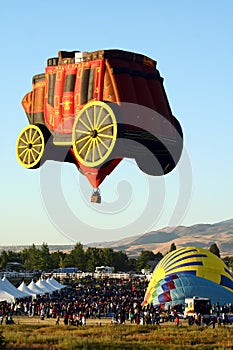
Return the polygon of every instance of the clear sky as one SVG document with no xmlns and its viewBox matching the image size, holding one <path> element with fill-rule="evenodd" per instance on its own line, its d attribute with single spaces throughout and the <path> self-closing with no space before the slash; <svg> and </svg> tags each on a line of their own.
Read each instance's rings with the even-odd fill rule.
<svg viewBox="0 0 233 350">
<path fill-rule="evenodd" d="M 233 0 L 193 0 L 89 1 L 71 0 L 67 2 L 56 0 L 45 1 L 9 0 L 1 3 L 0 17 L 1 43 L 0 67 L 1 75 L 1 183 L 1 198 L 0 245 L 36 244 L 70 244 L 76 241 L 84 243 L 117 239 L 172 225 L 191 225 L 197 223 L 213 223 L 233 217 L 233 42 Z M 59 50 L 70 50 L 91 51 L 110 48 L 117 48 L 142 53 L 156 60 L 158 69 L 164 78 L 164 84 L 173 113 L 182 124 L 185 138 L 185 151 L 177 168 L 163 179 L 144 177 L 133 161 L 124 161 L 106 180 L 101 187 L 104 203 L 98 207 L 90 204 L 89 199 L 92 189 L 86 179 L 78 173 L 74 166 L 48 162 L 39 170 L 26 170 L 16 162 L 15 145 L 19 133 L 29 123 L 21 106 L 22 97 L 32 88 L 31 81 L 33 75 L 43 72 L 48 58 L 56 56 Z M 61 184 L 59 190 L 53 183 Z"/>
</svg>

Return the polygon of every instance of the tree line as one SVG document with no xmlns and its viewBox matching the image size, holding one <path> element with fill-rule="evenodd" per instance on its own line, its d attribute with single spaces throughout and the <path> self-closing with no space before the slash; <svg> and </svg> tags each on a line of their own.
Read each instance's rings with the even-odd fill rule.
<svg viewBox="0 0 233 350">
<path fill-rule="evenodd" d="M 145 250 L 140 252 L 139 256 L 136 258 L 129 258 L 126 253 L 122 251 L 116 251 L 111 248 L 102 248 L 88 247 L 86 250 L 81 243 L 77 243 L 69 253 L 57 250 L 59 251 L 50 252 L 49 248 L 47 243 L 43 243 L 39 248 L 35 246 L 35 244 L 18 252 L 12 251 L 11 250 L 7 251 L 3 250 L 0 255 L 0 268 L 5 269 L 10 267 L 15 270 L 36 270 L 48 272 L 58 268 L 75 267 L 82 271 L 87 271 L 94 272 L 97 265 L 98 266 L 113 266 L 115 271 L 131 272 L 132 271 L 140 273 L 142 269 L 153 269 L 156 264 L 165 256 L 159 252 L 155 254 L 151 251 Z M 216 255 L 220 257 L 220 251 L 216 244 L 212 244 L 209 250 Z M 233 268 L 233 257 L 227 257 L 223 259 L 227 266 Z M 175 250 L 176 246 L 172 242 L 169 252 Z"/>
<path fill-rule="evenodd" d="M 49 248 L 47 243 L 43 243 L 39 248 L 35 246 L 35 244 L 18 252 L 10 250 L 3 250 L 0 255 L 0 268 L 5 269 L 10 267 L 15 270 L 41 270 L 46 272 L 54 270 L 58 268 L 72 267 L 76 267 L 80 270 L 94 272 L 97 265 L 98 266 L 113 266 L 115 271 L 123 271 L 127 272 L 132 271 L 139 272 L 144 268 L 151 268 L 151 264 L 162 259 L 163 255 L 159 252 L 155 254 L 151 251 L 142 251 L 137 258 L 129 258 L 125 252 L 121 251 L 116 251 L 111 248 L 102 248 L 88 247 L 86 250 L 81 243 L 77 243 L 69 253 L 66 253 L 62 251 L 58 251 L 50 252 Z"/>
</svg>

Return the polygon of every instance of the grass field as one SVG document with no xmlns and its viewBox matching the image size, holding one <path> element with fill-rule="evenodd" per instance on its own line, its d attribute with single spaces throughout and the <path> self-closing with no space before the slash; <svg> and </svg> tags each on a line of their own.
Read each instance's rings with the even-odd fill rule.
<svg viewBox="0 0 233 350">
<path fill-rule="evenodd" d="M 233 326 L 219 327 L 214 328 L 206 327 L 188 326 L 184 320 L 179 327 L 172 323 L 165 323 L 158 326 L 130 325 L 112 325 L 109 320 L 88 320 L 85 327 L 66 326 L 62 323 L 55 325 L 55 320 L 50 319 L 42 321 L 37 318 L 26 318 L 22 317 L 15 319 L 16 323 L 12 325 L 6 325 L 4 324 L 0 326 L 1 337 L 5 340 L 6 344 L 3 348 L 10 349 L 59 349 L 63 350 L 80 349 L 92 349 L 96 350 L 103 349 L 119 349 L 123 350 L 132 349 L 136 350 L 139 349 L 162 349 L 171 350 L 180 349 L 184 350 L 193 349 L 203 349 L 207 350 L 216 349 L 233 349 Z"/>
</svg>

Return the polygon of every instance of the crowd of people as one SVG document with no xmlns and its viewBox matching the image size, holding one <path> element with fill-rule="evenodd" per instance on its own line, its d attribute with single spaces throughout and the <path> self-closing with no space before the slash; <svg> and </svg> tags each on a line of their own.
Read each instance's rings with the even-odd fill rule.
<svg viewBox="0 0 233 350">
<path fill-rule="evenodd" d="M 2 303 L 0 311 L 1 315 L 24 315 L 30 317 L 39 316 L 42 320 L 45 318 L 55 318 L 58 325 L 62 320 L 66 324 L 85 325 L 87 319 L 93 318 L 98 319 L 105 317 L 111 318 L 112 322 L 123 324 L 128 320 L 132 323 L 141 324 L 154 324 L 165 320 L 170 317 L 168 313 L 164 313 L 160 308 L 155 308 L 151 306 L 145 309 L 141 306 L 148 283 L 147 279 L 141 278 L 132 278 L 128 280 L 123 280 L 107 278 L 96 279 L 89 276 L 77 282 L 73 281 L 65 288 L 50 295 L 41 296 L 34 299 L 21 299 L 12 304 Z M 172 316 L 172 309 L 170 314 Z"/>
<path fill-rule="evenodd" d="M 56 320 L 56 325 L 63 321 L 65 325 L 86 325 L 87 320 L 91 318 L 98 319 L 105 317 L 109 317 L 112 323 L 123 324 L 127 321 L 131 323 L 140 324 L 158 324 L 162 322 L 170 321 L 179 324 L 179 317 L 184 311 L 183 305 L 177 305 L 170 307 L 165 311 L 159 307 L 154 307 L 152 304 L 142 309 L 142 304 L 148 283 L 147 279 L 141 278 L 132 278 L 128 280 L 121 279 L 103 278 L 98 279 L 88 276 L 79 281 L 71 281 L 67 283 L 67 287 L 50 295 L 39 296 L 35 299 L 26 298 L 18 300 L 14 303 L 9 304 L 5 302 L 0 304 L 0 316 L 2 321 L 5 316 L 6 320 L 12 319 L 13 315 L 24 315 L 28 317 L 40 317 L 42 321 L 46 318 L 52 318 Z"/>
</svg>

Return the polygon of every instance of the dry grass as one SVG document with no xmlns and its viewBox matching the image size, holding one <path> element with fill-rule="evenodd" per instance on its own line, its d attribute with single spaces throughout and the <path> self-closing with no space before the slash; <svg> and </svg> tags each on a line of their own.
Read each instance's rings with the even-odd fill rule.
<svg viewBox="0 0 233 350">
<path fill-rule="evenodd" d="M 55 325 L 55 320 L 46 320 L 42 321 L 37 318 L 18 318 L 15 325 L 2 325 L 0 329 L 7 343 L 6 349 L 58 349 L 66 350 L 77 349 L 92 349 L 96 350 L 103 349 L 119 349 L 123 350 L 132 349 L 144 349 L 148 350 L 153 349 L 175 350 L 202 349 L 208 350 L 223 349 L 233 349 L 233 326 L 211 328 L 207 328 L 192 326 L 188 326 L 184 321 L 180 328 L 171 323 L 161 324 L 160 326 L 124 325 L 111 325 L 110 320 L 87 320 L 87 327 L 79 327 L 60 325 Z"/>
</svg>

